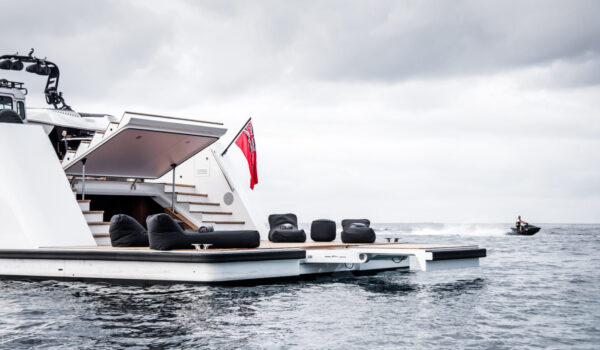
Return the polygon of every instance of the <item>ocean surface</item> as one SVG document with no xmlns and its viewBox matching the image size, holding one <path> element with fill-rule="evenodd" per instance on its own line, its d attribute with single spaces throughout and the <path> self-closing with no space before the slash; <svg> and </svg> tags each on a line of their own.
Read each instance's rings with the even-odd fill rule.
<svg viewBox="0 0 600 350">
<path fill-rule="evenodd" d="M 563 224 L 541 225 L 542 230 L 533 237 L 506 236 L 507 225 L 381 224 L 374 226 L 380 230 L 404 233 L 404 242 L 423 243 L 474 243 L 488 249 L 488 257 L 481 260 L 480 268 L 434 272 L 389 271 L 367 276 L 338 275 L 263 285 L 214 286 L 184 284 L 147 286 L 73 282 L 0 280 L 0 349 L 133 349 L 186 348 L 229 349 L 442 349 L 600 349 L 600 225 L 579 225 Z"/>
</svg>

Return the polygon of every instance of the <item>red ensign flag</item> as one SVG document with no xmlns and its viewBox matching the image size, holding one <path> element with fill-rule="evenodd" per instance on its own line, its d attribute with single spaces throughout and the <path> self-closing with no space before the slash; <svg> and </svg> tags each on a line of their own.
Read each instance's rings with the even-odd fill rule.
<svg viewBox="0 0 600 350">
<path fill-rule="evenodd" d="M 258 183 L 257 168 L 257 162 L 256 147 L 252 124 L 250 121 L 244 128 L 240 134 L 235 142 L 237 146 L 239 146 L 248 161 L 251 179 L 250 180 L 250 188 L 253 189 L 254 185 Z"/>
</svg>

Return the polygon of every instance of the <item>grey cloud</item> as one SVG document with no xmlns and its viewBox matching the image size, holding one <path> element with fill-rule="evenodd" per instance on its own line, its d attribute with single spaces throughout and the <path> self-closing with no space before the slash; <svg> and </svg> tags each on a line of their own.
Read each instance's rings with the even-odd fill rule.
<svg viewBox="0 0 600 350">
<path fill-rule="evenodd" d="M 365 3 L 361 1 L 303 2 L 174 1 L 167 3 L 155 1 L 134 2 L 112 1 L 61 1 L 51 2 L 19 1 L 5 5 L 6 23 L 12 34 L 2 38 L 2 46 L 10 51 L 24 51 L 34 45 L 42 56 L 48 55 L 63 68 L 62 88 L 68 96 L 126 99 L 138 103 L 162 99 L 157 90 L 149 87 L 159 84 L 171 87 L 162 100 L 177 104 L 189 104 L 186 90 L 212 97 L 239 94 L 266 86 L 302 79 L 325 81 L 378 81 L 389 83 L 418 78 L 434 79 L 471 74 L 487 74 L 509 69 L 582 59 L 595 60 L 600 56 L 600 22 L 595 17 L 600 11 L 600 3 L 592 1 L 571 1 L 566 12 L 562 2 L 547 1 L 517 2 L 488 2 L 472 1 L 442 2 L 380 1 Z M 598 66 L 593 64 L 584 74 L 576 74 L 553 81 L 554 87 L 563 82 L 566 86 L 597 84 Z M 132 91 L 147 90 L 139 95 Z"/>
<path fill-rule="evenodd" d="M 600 23 L 595 16 L 600 10 L 600 3 L 588 1 L 570 1 L 566 11 L 564 2 L 498 2 L 461 1 L 457 2 L 394 2 L 380 7 L 378 11 L 354 5 L 339 11 L 333 7 L 317 14 L 312 24 L 322 27 L 323 35 L 314 35 L 306 45 L 313 48 L 307 52 L 320 52 L 319 58 L 308 54 L 304 59 L 305 66 L 314 65 L 314 69 L 319 75 L 328 79 L 373 80 L 395 81 L 413 77 L 433 77 L 494 72 L 503 69 L 542 64 L 556 60 L 573 58 L 591 54 L 595 56 L 600 55 Z"/>
<path fill-rule="evenodd" d="M 3 52 L 26 51 L 31 47 L 59 64 L 62 70 L 61 89 L 76 110 L 119 114 L 125 109 L 222 120 L 235 132 L 249 114 L 255 117 L 261 184 L 252 195 L 270 211 L 297 210 L 301 217 L 366 215 L 378 220 L 442 220 L 465 221 L 492 218 L 500 221 L 513 214 L 515 202 L 541 220 L 598 220 L 599 137 L 600 25 L 598 1 L 452 1 L 168 1 L 142 1 L 3 1 L 4 25 L 10 34 L 0 37 Z M 27 75 L 23 78 L 32 93 L 27 101 L 41 101 L 42 77 Z M 239 177 L 247 184 L 247 165 L 239 152 L 234 152 Z M 6 71 L 7 77 L 21 80 L 24 75 Z M 521 164 L 527 164 L 522 171 L 513 171 Z M 580 198 L 591 198 L 584 206 Z"/>
<path fill-rule="evenodd" d="M 170 40 L 170 32 L 162 29 L 168 27 L 169 19 L 152 12 L 137 3 L 129 3 L 118 1 L 91 2 L 71 1 L 42 2 L 36 1 L 20 1 L 11 3 L 6 20 L 7 27 L 11 28 L 11 34 L 2 38 L 2 46 L 12 51 L 28 52 L 30 47 L 34 47 L 38 57 L 46 57 L 58 64 L 61 69 L 61 83 L 59 88 L 65 92 L 67 98 L 79 95 L 100 98 L 106 97 L 116 82 L 122 79 L 128 79 L 135 70 L 144 67 L 154 60 L 156 53 L 166 41 Z"/>
</svg>

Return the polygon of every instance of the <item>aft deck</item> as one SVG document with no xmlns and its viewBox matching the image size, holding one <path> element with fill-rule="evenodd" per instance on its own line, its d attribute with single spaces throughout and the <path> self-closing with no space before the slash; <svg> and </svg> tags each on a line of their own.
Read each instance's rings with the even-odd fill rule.
<svg viewBox="0 0 600 350">
<path fill-rule="evenodd" d="M 477 248 L 473 245 L 445 244 L 419 244 L 401 243 L 377 242 L 368 244 L 362 243 L 344 243 L 339 241 L 325 242 L 319 242 L 285 243 L 279 243 L 263 240 L 258 248 L 239 248 L 217 249 L 178 249 L 168 251 L 170 252 L 196 252 L 201 253 L 223 251 L 237 251 L 242 250 L 247 251 L 267 249 L 320 249 L 343 248 L 368 248 L 391 249 L 420 249 L 425 250 L 459 248 Z M 153 250 L 148 247 L 123 247 L 101 246 L 72 246 L 68 247 L 39 247 L 45 249 L 71 249 L 110 250 L 119 251 L 124 250 L 145 251 L 162 252 L 157 250 Z"/>
</svg>

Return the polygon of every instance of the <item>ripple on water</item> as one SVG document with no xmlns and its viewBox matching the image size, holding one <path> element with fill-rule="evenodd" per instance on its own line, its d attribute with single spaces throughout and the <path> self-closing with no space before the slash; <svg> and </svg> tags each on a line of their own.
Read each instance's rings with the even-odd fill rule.
<svg viewBox="0 0 600 350">
<path fill-rule="evenodd" d="M 15 349 L 44 348 L 83 348 L 106 349 L 133 348 L 225 348 L 296 349 L 495 348 L 567 348 L 596 349 L 600 343 L 600 305 L 596 296 L 600 288 L 599 225 L 554 225 L 531 237 L 504 236 L 498 226 L 488 232 L 479 226 L 476 235 L 458 236 L 455 228 L 443 228 L 440 234 L 424 235 L 420 230 L 414 235 L 406 235 L 405 241 L 455 243 L 471 242 L 488 248 L 488 258 L 481 260 L 481 268 L 433 273 L 391 271 L 365 276 L 340 275 L 264 285 L 212 286 L 183 284 L 151 286 L 49 281 L 37 282 L 2 280 L 0 286 L 0 348 Z M 397 230 L 393 224 L 385 227 L 391 231 Z"/>
</svg>

